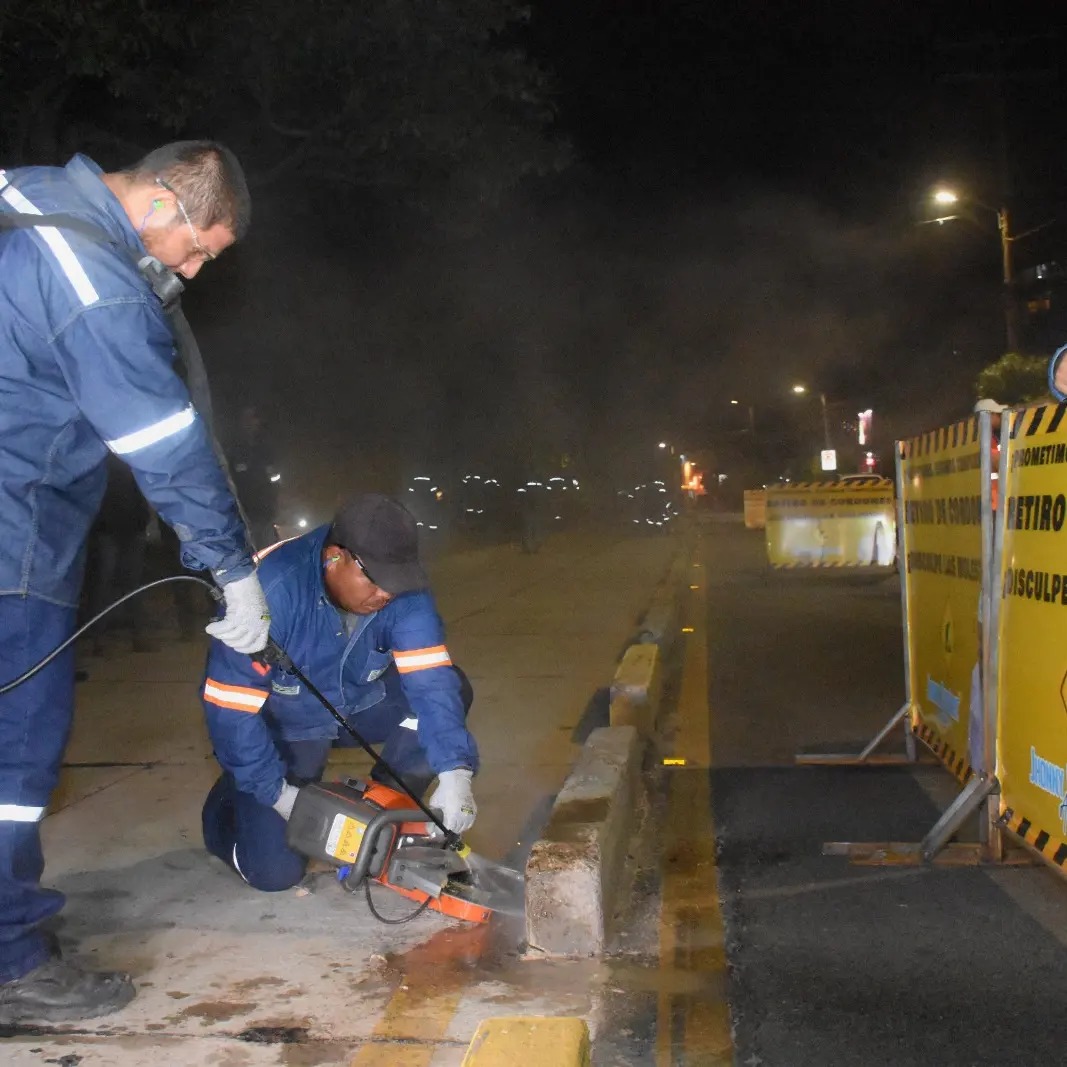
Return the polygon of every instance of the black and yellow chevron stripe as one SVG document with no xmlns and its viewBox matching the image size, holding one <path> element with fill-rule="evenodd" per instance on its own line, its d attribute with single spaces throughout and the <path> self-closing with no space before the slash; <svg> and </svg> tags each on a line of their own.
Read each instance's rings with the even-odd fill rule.
<svg viewBox="0 0 1067 1067">
<path fill-rule="evenodd" d="M 955 423 L 900 442 L 901 454 L 903 459 L 912 459 L 931 455 L 952 449 L 980 443 L 979 417 L 975 415 Z"/>
<path fill-rule="evenodd" d="M 775 570 L 826 568 L 848 569 L 853 568 L 868 568 L 875 567 L 885 571 L 891 568 L 887 565 L 874 564 L 858 561 L 837 561 L 803 560 L 804 561 L 771 564 Z"/>
<path fill-rule="evenodd" d="M 1008 808 L 1000 817 L 1000 823 L 1013 834 L 1035 850 L 1048 862 L 1061 869 L 1067 861 L 1067 843 L 1034 826 L 1028 818 L 1016 814 L 1013 809 Z"/>
<path fill-rule="evenodd" d="M 963 785 L 972 777 L 973 771 L 966 757 L 961 756 L 932 728 L 921 722 L 913 725 L 913 732 L 933 753 L 951 774 Z"/>
<path fill-rule="evenodd" d="M 1067 412 L 1067 403 L 1056 405 L 1044 405 L 1013 413 L 1010 437 L 1014 441 L 1020 436 L 1028 437 L 1058 432 Z"/>
</svg>

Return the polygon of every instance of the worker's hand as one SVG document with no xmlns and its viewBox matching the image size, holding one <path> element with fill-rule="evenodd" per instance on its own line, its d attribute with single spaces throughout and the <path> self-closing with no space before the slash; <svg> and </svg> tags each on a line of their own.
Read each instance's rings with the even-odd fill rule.
<svg viewBox="0 0 1067 1067">
<path fill-rule="evenodd" d="M 278 798 L 273 805 L 273 809 L 287 821 L 290 817 L 296 800 L 300 791 L 298 787 L 294 786 L 287 782 L 283 782 L 280 794 Z"/>
<path fill-rule="evenodd" d="M 206 632 L 239 652 L 249 654 L 261 651 L 267 644 L 270 621 L 269 608 L 257 575 L 253 573 L 229 583 L 223 587 L 226 612 L 222 618 L 211 623 L 206 627 Z"/>
<path fill-rule="evenodd" d="M 456 769 L 443 772 L 439 775 L 438 785 L 428 803 L 429 808 L 441 811 L 442 820 L 447 829 L 460 835 L 472 827 L 478 813 L 471 786 L 472 771 L 468 769 Z"/>
</svg>

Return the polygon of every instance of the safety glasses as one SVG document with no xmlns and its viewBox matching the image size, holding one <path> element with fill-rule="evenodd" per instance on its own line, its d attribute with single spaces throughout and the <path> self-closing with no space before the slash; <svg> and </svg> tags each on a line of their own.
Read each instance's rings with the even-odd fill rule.
<svg viewBox="0 0 1067 1067">
<path fill-rule="evenodd" d="M 162 188 L 174 195 L 176 204 L 192 236 L 195 251 L 202 261 L 214 261 L 218 256 L 202 245 L 189 215 L 181 199 L 172 186 L 158 176 L 154 181 Z"/>
</svg>

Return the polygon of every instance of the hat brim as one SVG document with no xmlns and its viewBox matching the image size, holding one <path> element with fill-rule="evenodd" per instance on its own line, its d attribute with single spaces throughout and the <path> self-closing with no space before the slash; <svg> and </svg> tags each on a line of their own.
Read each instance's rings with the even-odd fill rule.
<svg viewBox="0 0 1067 1067">
<path fill-rule="evenodd" d="M 418 562 L 394 563 L 373 560 L 368 557 L 360 556 L 372 581 L 381 589 L 394 596 L 427 588 L 430 584 L 428 576 Z"/>
</svg>

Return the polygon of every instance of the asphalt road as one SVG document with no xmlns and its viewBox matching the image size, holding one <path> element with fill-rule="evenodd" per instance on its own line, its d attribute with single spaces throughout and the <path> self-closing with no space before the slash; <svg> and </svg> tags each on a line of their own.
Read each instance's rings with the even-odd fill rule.
<svg viewBox="0 0 1067 1067">
<path fill-rule="evenodd" d="M 951 777 L 939 768 L 821 768 L 792 766 L 793 753 L 801 749 L 858 750 L 903 702 L 903 664 L 898 581 L 857 582 L 834 572 L 774 575 L 764 568 L 760 536 L 737 526 L 704 526 L 697 550 L 707 580 L 708 704 L 712 751 L 711 806 L 717 841 L 717 877 L 722 903 L 735 1063 L 750 1067 L 803 1067 L 833 1063 L 863 1065 L 1024 1065 L 1065 1062 L 1058 1022 L 1067 994 L 1067 884 L 1043 866 L 1005 869 L 855 867 L 844 858 L 821 855 L 823 841 L 918 840 L 957 792 Z M 674 1063 L 708 1062 L 681 1056 Z"/>
</svg>

